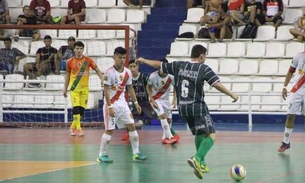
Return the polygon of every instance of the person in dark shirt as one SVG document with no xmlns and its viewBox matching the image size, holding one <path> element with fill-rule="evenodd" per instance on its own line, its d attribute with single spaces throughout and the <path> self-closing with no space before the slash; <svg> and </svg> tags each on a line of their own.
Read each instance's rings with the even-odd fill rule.
<svg viewBox="0 0 305 183">
<path fill-rule="evenodd" d="M 200 179 L 202 179 L 202 173 L 210 171 L 206 165 L 205 160 L 206 155 L 213 145 L 216 137 L 214 125 L 207 106 L 204 100 L 204 81 L 208 82 L 212 86 L 221 92 L 231 97 L 235 103 L 238 99 L 238 96 L 230 91 L 224 86 L 221 84 L 220 80 L 210 67 L 204 64 L 207 50 L 201 45 L 194 45 L 191 52 L 191 61 L 175 61 L 170 63 L 166 63 L 142 58 L 137 59 L 138 62 L 145 63 L 156 68 L 160 68 L 165 73 L 174 75 L 175 89 L 177 93 L 178 107 L 179 114 L 182 119 L 186 120 L 190 129 L 195 136 L 196 154 L 187 161 L 188 163 L 194 170 L 195 175 Z"/>
<path fill-rule="evenodd" d="M 84 0 L 71 0 L 68 2 L 68 6 L 67 15 L 62 17 L 61 22 L 61 24 L 68 24 L 73 22 L 77 25 L 81 24 L 82 23 L 80 22 L 85 20 L 86 9 L 86 5 Z"/>
<path fill-rule="evenodd" d="M 66 69 L 66 61 L 70 58 L 74 56 L 75 56 L 74 49 L 74 44 L 76 40 L 75 39 L 73 36 L 70 36 L 68 39 L 68 45 L 64 45 L 59 48 L 58 53 L 58 58 L 59 62 L 61 62 L 60 66 L 60 70 L 65 71 Z"/>
<path fill-rule="evenodd" d="M 19 15 L 17 21 L 18 19 L 17 25 L 36 25 L 37 23 L 37 19 L 36 17 L 31 15 L 30 11 L 30 7 L 27 5 L 26 4 L 23 8 L 23 15 Z M 21 30 L 23 29 L 17 29 L 15 33 L 15 35 L 14 40 L 17 41 L 19 40 L 19 36 L 24 37 L 32 37 L 34 42 L 39 40 L 41 36 L 39 32 L 39 30 L 27 29 Z"/>
<path fill-rule="evenodd" d="M 245 5 L 244 16 L 252 23 L 257 24 L 255 25 L 260 26 L 264 24 L 265 22 L 265 18 L 262 11 L 262 3 L 255 0 L 249 0 Z"/>
</svg>

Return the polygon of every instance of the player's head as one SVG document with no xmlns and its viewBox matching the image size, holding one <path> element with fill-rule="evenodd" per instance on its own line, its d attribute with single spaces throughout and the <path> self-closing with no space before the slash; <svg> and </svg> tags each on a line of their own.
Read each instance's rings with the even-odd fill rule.
<svg viewBox="0 0 305 183">
<path fill-rule="evenodd" d="M 51 36 L 47 35 L 45 36 L 43 41 L 46 47 L 50 47 L 52 42 L 52 40 Z"/>
<path fill-rule="evenodd" d="M 125 48 L 121 47 L 116 47 L 118 48 L 115 48 L 113 57 L 115 64 L 115 66 L 119 67 L 123 67 L 125 63 L 126 59 L 126 54 L 127 52 Z"/>
<path fill-rule="evenodd" d="M 159 69 L 159 72 L 160 76 L 164 77 L 168 75 L 167 73 L 163 73 L 161 69 Z M 168 63 L 168 60 L 165 58 L 164 58 L 160 60 L 162 63 Z"/>
<path fill-rule="evenodd" d="M 194 45 L 191 51 L 191 59 L 197 60 L 198 62 L 203 63 L 205 60 L 207 50 L 204 46 L 200 45 L 196 44 L 198 45 Z"/>
<path fill-rule="evenodd" d="M 11 38 L 7 37 L 6 37 L 2 39 L 4 43 L 6 49 L 10 49 L 12 44 L 12 42 Z"/>
<path fill-rule="evenodd" d="M 74 44 L 74 52 L 76 57 L 81 57 L 84 51 L 84 47 L 85 47 L 84 43 L 80 41 L 76 41 Z"/>
<path fill-rule="evenodd" d="M 70 36 L 67 41 L 68 41 L 68 46 L 72 48 L 73 47 L 74 49 L 74 44 L 76 40 L 75 39 L 73 36 Z"/>
<path fill-rule="evenodd" d="M 129 62 L 129 66 L 128 64 L 130 70 L 132 73 L 133 74 L 137 74 L 139 71 L 139 66 L 138 62 L 137 62 L 133 59 L 132 58 Z"/>
</svg>

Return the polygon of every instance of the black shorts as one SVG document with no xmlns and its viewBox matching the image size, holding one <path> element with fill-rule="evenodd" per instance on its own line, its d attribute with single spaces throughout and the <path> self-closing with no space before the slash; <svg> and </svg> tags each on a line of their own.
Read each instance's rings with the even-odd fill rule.
<svg viewBox="0 0 305 183">
<path fill-rule="evenodd" d="M 143 5 L 151 5 L 151 0 L 143 0 Z M 133 5 L 137 5 L 138 7 L 139 3 L 139 0 L 131 0 L 131 2 Z"/>
<path fill-rule="evenodd" d="M 139 102 L 139 106 L 141 107 L 142 112 L 139 114 L 138 114 L 136 109 L 134 105 L 132 105 L 132 113 L 134 118 L 138 120 L 142 120 L 144 115 L 146 115 L 148 118 L 153 119 L 157 119 L 158 117 L 154 110 L 153 109 L 150 103 L 148 101 L 146 102 Z"/>
<path fill-rule="evenodd" d="M 266 17 L 262 14 L 258 14 L 260 15 L 256 15 L 256 19 L 260 22 L 261 25 L 264 25 L 266 21 L 265 18 Z"/>
<path fill-rule="evenodd" d="M 185 121 L 186 120 L 191 131 L 193 135 L 208 135 L 212 133 L 215 133 L 215 129 L 213 121 L 210 115 L 205 115 L 207 116 L 191 116 L 185 117 Z"/>
<path fill-rule="evenodd" d="M 202 0 L 192 0 L 194 1 L 193 6 L 194 7 L 202 5 Z"/>
<path fill-rule="evenodd" d="M 284 21 L 282 20 L 284 19 L 280 16 L 276 16 L 278 17 L 274 17 L 273 23 L 276 24 L 278 20 Z M 269 18 L 273 16 L 268 16 Z"/>
</svg>

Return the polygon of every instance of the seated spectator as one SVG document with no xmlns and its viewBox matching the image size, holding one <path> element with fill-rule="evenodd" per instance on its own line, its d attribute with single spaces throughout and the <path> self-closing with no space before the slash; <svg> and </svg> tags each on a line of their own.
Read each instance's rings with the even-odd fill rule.
<svg viewBox="0 0 305 183">
<path fill-rule="evenodd" d="M 8 38 L 3 38 L 4 43 L 5 47 L 0 49 L 0 70 L 5 70 L 9 73 L 7 74 L 13 74 L 14 70 L 18 70 L 19 61 L 27 56 L 22 52 L 16 48 L 12 48 L 12 41 L 11 39 L 7 37 Z"/>
<path fill-rule="evenodd" d="M 188 9 L 191 8 L 199 6 L 203 6 L 201 7 L 205 9 L 207 3 L 205 2 L 210 0 L 187 0 L 187 7 Z"/>
<path fill-rule="evenodd" d="M 58 60 L 61 61 L 60 68 L 60 70 L 65 71 L 66 71 L 66 61 L 70 58 L 74 56 L 75 56 L 74 49 L 74 44 L 76 40 L 74 40 L 76 39 L 72 36 L 68 38 L 68 45 L 61 46 L 58 51 Z"/>
<path fill-rule="evenodd" d="M 36 53 L 36 58 L 35 63 L 26 63 L 24 66 L 24 77 L 29 76 L 29 79 L 33 79 L 38 77 L 42 75 L 47 75 L 51 73 L 52 72 L 55 74 L 59 74 L 59 65 L 57 59 L 57 49 L 51 46 L 52 42 L 52 40 L 51 36 L 47 35 L 44 37 L 44 41 L 45 46 L 41 48 L 38 49 Z M 33 87 L 30 83 L 28 87 Z"/>
<path fill-rule="evenodd" d="M 283 12 L 284 5 L 282 0 L 264 0 L 263 3 L 263 13 L 265 17 L 265 21 L 268 22 L 273 22 L 276 29 L 280 26 L 283 20 L 283 19 L 281 16 Z"/>
<path fill-rule="evenodd" d="M 262 3 L 255 0 L 250 0 L 246 3 L 245 7 L 244 16 L 252 23 L 257 24 L 255 25 L 260 26 L 264 24 L 265 22 L 265 18 L 262 12 Z"/>
<path fill-rule="evenodd" d="M 207 26 L 209 29 L 209 33 L 211 38 L 211 42 L 213 43 L 216 42 L 216 38 L 220 39 L 217 41 L 222 42 L 223 40 L 224 39 L 231 39 L 233 34 L 233 32 L 231 20 L 231 16 L 226 13 L 227 11 L 227 6 L 224 4 L 222 4 L 220 12 L 220 17 L 217 23 L 209 24 Z"/>
<path fill-rule="evenodd" d="M 151 5 L 151 0 L 123 0 L 124 3 L 132 9 L 135 8 L 139 7 L 141 9 L 143 5 L 149 5 L 147 6 Z"/>
<path fill-rule="evenodd" d="M 39 23 L 53 24 L 53 17 L 51 15 L 51 8 L 50 4 L 48 0 L 32 0 L 30 4 L 31 15 L 36 16 L 36 17 Z"/>
<path fill-rule="evenodd" d="M 304 16 L 299 17 L 297 22 L 297 26 L 296 24 L 295 28 L 292 28 L 289 30 L 292 35 L 299 41 L 297 42 L 303 42 L 305 39 L 305 14 L 302 15 Z"/>
<path fill-rule="evenodd" d="M 23 8 L 23 15 L 19 15 L 17 19 L 17 25 L 35 25 L 37 24 L 37 20 L 36 17 L 31 15 L 30 12 L 30 7 L 27 5 L 26 4 Z M 17 41 L 19 40 L 19 36 L 24 37 L 32 37 L 33 41 L 37 41 L 39 40 L 41 35 L 40 36 L 39 30 L 27 29 L 21 30 L 23 29 L 16 29 L 15 36 L 14 38 L 16 42 Z"/>
<path fill-rule="evenodd" d="M 67 15 L 61 18 L 61 24 L 69 24 L 73 22 L 77 25 L 81 24 L 82 23 L 80 22 L 85 20 L 85 15 L 86 5 L 84 0 L 71 0 L 68 2 L 68 6 Z"/>
<path fill-rule="evenodd" d="M 9 13 L 9 9 L 8 5 L 7 0 L 0 0 L 0 24 L 10 24 L 11 22 Z M 3 38 L 4 34 L 4 30 L 2 29 L 0 29 L 0 39 Z"/>
<path fill-rule="evenodd" d="M 233 24 L 241 25 L 245 25 L 244 17 L 243 12 L 244 14 L 244 7 L 245 5 L 244 0 L 229 0 L 228 3 L 228 8 L 229 12 L 228 12 L 231 16 L 231 20 Z"/>
<path fill-rule="evenodd" d="M 220 15 L 220 11 L 222 2 L 222 0 L 213 0 L 206 2 L 207 3 L 206 7 L 205 12 L 208 12 L 203 16 L 201 17 L 200 21 L 201 25 L 204 25 L 208 23 L 217 23 L 219 19 Z"/>
</svg>

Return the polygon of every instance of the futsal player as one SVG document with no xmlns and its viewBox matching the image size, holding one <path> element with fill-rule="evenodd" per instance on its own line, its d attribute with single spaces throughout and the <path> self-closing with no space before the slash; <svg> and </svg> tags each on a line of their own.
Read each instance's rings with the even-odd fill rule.
<svg viewBox="0 0 305 183">
<path fill-rule="evenodd" d="M 203 171 L 208 173 L 209 169 L 205 162 L 205 157 L 213 145 L 216 137 L 214 125 L 207 106 L 204 100 L 204 81 L 208 82 L 212 86 L 221 92 L 231 97 L 235 103 L 238 99 L 238 96 L 230 91 L 224 86 L 221 83 L 218 77 L 209 66 L 205 65 L 204 63 L 206 56 L 207 49 L 201 45 L 194 45 L 191 52 L 191 61 L 175 61 L 170 63 L 166 63 L 142 58 L 137 59 L 140 62 L 145 63 L 156 68 L 161 68 L 162 72 L 174 75 L 175 88 L 178 96 L 178 110 L 181 118 L 187 121 L 189 127 L 195 137 L 196 154 L 186 161 L 194 170 L 195 175 L 201 180 L 203 176 Z"/>
<path fill-rule="evenodd" d="M 89 86 L 88 88 L 89 82 L 90 68 L 94 70 L 100 79 L 102 84 L 103 78 L 102 73 L 95 63 L 92 58 L 83 55 L 84 49 L 84 45 L 82 41 L 78 41 L 74 43 L 74 48 L 75 56 L 67 60 L 66 75 L 64 89 L 63 93 L 64 97 L 67 97 L 67 92 L 68 86 L 70 89 L 70 96 L 73 108 L 73 121 L 70 127 L 70 133 L 72 137 L 76 135 L 81 136 L 85 135 L 81 127 L 81 119 L 84 115 L 85 110 L 87 106 L 87 103 L 89 91 Z M 96 83 L 99 84 L 101 83 Z"/>
</svg>

